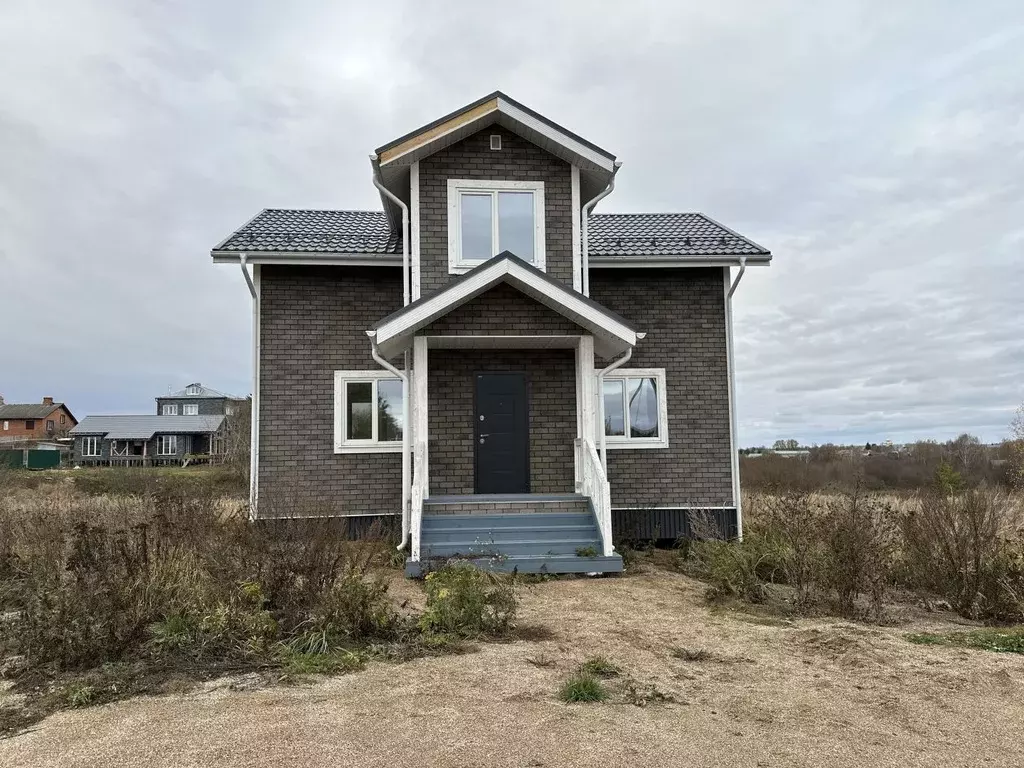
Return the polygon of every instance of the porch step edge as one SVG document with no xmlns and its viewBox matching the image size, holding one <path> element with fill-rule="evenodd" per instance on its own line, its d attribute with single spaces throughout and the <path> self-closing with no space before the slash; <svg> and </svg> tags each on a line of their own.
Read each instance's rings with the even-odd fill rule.
<svg viewBox="0 0 1024 768">
<path fill-rule="evenodd" d="M 566 494 L 487 494 L 430 496 L 423 500 L 424 505 L 443 504 L 470 504 L 517 503 L 521 504 L 571 502 L 588 502 L 588 497 L 580 494 L 568 493 Z"/>
</svg>

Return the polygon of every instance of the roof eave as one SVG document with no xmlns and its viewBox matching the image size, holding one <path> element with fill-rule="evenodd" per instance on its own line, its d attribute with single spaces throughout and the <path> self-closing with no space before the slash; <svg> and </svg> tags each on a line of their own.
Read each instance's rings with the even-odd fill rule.
<svg viewBox="0 0 1024 768">
<path fill-rule="evenodd" d="M 221 250 L 215 249 L 210 252 L 213 263 L 224 264 L 240 264 L 241 255 L 245 253 L 247 264 L 313 264 L 371 266 L 401 266 L 402 258 L 400 254 L 380 253 L 347 253 L 312 251 L 267 251 Z"/>
</svg>

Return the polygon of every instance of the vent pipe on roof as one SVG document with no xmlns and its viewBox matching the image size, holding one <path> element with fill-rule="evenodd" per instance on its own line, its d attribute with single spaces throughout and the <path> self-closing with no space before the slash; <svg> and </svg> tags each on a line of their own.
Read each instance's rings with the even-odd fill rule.
<svg viewBox="0 0 1024 768">
<path fill-rule="evenodd" d="M 582 206 L 581 213 L 581 228 L 582 280 L 582 291 L 585 296 L 589 296 L 589 245 L 588 222 L 590 212 L 598 202 L 613 191 L 615 183 L 615 176 L 622 165 L 622 161 L 615 161 L 611 178 L 607 187 L 599 194 Z"/>
</svg>

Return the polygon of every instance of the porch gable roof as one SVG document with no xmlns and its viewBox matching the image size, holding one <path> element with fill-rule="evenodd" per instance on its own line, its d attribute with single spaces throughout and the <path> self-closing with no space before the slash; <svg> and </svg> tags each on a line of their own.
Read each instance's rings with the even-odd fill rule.
<svg viewBox="0 0 1024 768">
<path fill-rule="evenodd" d="M 457 278 L 436 293 L 413 302 L 376 323 L 367 333 L 376 340 L 380 354 L 385 357 L 392 357 L 410 347 L 414 335 L 429 324 L 502 282 L 507 283 L 524 294 L 566 317 L 594 336 L 595 352 L 602 357 L 611 357 L 633 347 L 642 336 L 632 323 L 595 301 L 575 291 L 506 250 Z"/>
</svg>

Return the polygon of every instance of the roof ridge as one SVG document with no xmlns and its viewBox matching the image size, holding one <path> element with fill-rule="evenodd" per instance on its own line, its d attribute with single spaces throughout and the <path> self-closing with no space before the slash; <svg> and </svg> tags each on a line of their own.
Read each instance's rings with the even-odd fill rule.
<svg viewBox="0 0 1024 768">
<path fill-rule="evenodd" d="M 260 213 L 275 212 L 298 213 L 306 212 L 309 213 L 364 213 L 385 215 L 385 211 L 381 209 L 370 210 L 368 209 L 350 209 L 328 208 L 264 208 Z"/>
</svg>

